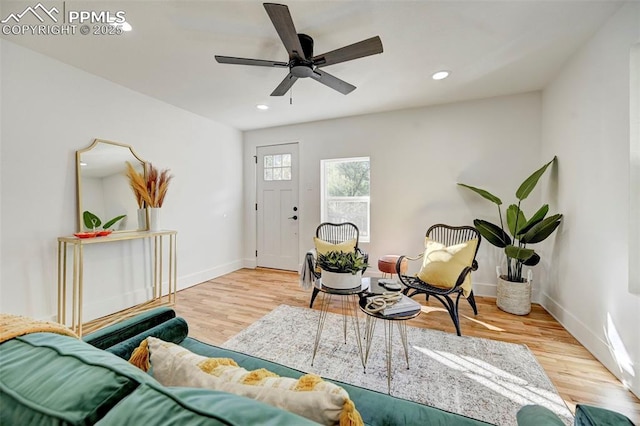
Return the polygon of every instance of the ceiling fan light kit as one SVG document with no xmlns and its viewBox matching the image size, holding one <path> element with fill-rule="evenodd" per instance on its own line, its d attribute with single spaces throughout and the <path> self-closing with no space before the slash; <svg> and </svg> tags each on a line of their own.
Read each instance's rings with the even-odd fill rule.
<svg viewBox="0 0 640 426">
<path fill-rule="evenodd" d="M 215 58 L 218 63 L 227 64 L 289 68 L 289 73 L 270 95 L 273 96 L 283 96 L 291 88 L 298 78 L 311 78 L 345 95 L 353 91 L 356 87 L 318 68 L 377 54 L 382 53 L 383 49 L 380 37 L 376 36 L 326 53 L 314 56 L 313 54 L 314 40 L 309 35 L 297 33 L 296 29 L 287 6 L 273 3 L 264 3 L 264 7 L 288 53 L 289 57 L 289 62 L 221 56 L 216 54 Z"/>
</svg>

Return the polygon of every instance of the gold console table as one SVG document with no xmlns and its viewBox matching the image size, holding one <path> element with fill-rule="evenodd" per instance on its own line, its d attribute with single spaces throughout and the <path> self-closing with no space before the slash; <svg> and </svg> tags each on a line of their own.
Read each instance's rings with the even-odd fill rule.
<svg viewBox="0 0 640 426">
<path fill-rule="evenodd" d="M 162 305 L 174 305 L 176 300 L 177 278 L 176 241 L 177 231 L 169 230 L 149 231 L 117 233 L 102 237 L 88 238 L 82 239 L 74 236 L 58 237 L 58 294 L 57 321 L 62 324 L 67 325 L 67 253 L 70 245 L 73 251 L 72 272 L 71 321 L 70 328 L 81 337 L 84 329 L 89 332 L 116 322 L 140 312 Z M 137 239 L 153 239 L 153 297 L 147 301 L 124 310 L 95 320 L 83 326 L 83 274 L 84 264 L 83 253 L 85 245 L 102 244 Z M 169 237 L 168 260 L 168 293 L 165 298 L 162 293 L 163 281 L 163 241 L 165 237 Z"/>
</svg>

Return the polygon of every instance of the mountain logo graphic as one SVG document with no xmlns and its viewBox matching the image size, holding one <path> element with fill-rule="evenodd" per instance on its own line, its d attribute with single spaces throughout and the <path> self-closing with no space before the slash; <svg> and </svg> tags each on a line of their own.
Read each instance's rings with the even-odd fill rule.
<svg viewBox="0 0 640 426">
<path fill-rule="evenodd" d="M 12 20 L 16 23 L 19 23 L 22 18 L 29 13 L 37 18 L 41 23 L 45 22 L 43 16 L 47 16 L 56 23 L 58 22 L 57 18 L 52 13 L 58 14 L 59 10 L 55 7 L 53 7 L 49 10 L 40 3 L 33 7 L 29 6 L 22 12 L 17 14 L 13 13 L 9 14 L 4 20 L 0 21 L 0 23 L 5 24 Z"/>
</svg>

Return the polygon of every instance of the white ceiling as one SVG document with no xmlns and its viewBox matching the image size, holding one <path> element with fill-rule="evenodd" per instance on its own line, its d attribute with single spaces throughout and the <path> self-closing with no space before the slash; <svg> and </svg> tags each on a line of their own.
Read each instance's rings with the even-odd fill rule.
<svg viewBox="0 0 640 426">
<path fill-rule="evenodd" d="M 288 96 L 272 97 L 268 96 L 287 74 L 287 69 L 218 64 L 214 59 L 215 54 L 287 62 L 287 54 L 260 1 L 183 1 L 114 1 L 66 2 L 66 8 L 96 10 L 123 11 L 134 30 L 119 36 L 20 36 L 6 35 L 2 37 L 129 88 L 195 113 L 244 130 L 525 92 L 542 89 L 571 55 L 585 43 L 623 3 L 616 1 L 566 0 L 528 1 L 391 1 L 286 1 L 298 32 L 313 36 L 315 43 L 314 54 L 320 54 L 377 35 L 381 37 L 384 49 L 382 54 L 330 66 L 322 69 L 358 87 L 352 94 L 343 95 L 310 79 L 300 79 L 292 88 L 292 105 Z M 2 6 L 2 18 L 11 12 L 19 12 L 32 2 L 5 2 Z M 451 78 L 435 82 L 429 75 L 440 69 L 452 70 Z M 262 103 L 269 105 L 269 111 L 258 111 L 255 106 Z"/>
</svg>

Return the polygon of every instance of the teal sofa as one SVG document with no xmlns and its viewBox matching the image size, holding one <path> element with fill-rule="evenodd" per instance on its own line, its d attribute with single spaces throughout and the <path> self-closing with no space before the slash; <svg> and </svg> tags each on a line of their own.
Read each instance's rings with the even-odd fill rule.
<svg viewBox="0 0 640 426">
<path fill-rule="evenodd" d="M 0 344 L 0 425 L 190 425 L 279 425 L 302 426 L 315 423 L 296 415 L 250 399 L 226 393 L 203 389 L 163 387 L 149 374 L 143 372 L 126 361 L 141 341 L 150 336 L 175 343 L 203 356 L 232 358 L 241 366 L 249 370 L 266 368 L 281 376 L 298 378 L 305 373 L 281 365 L 204 343 L 189 337 L 187 323 L 170 308 L 159 308 L 137 316 L 84 337 L 83 341 L 71 337 L 50 333 L 35 333 L 17 337 Z M 335 382 L 347 391 L 366 425 L 379 426 L 404 425 L 471 426 L 486 425 L 484 422 L 343 383 Z"/>
<path fill-rule="evenodd" d="M 188 336 L 188 324 L 170 308 L 158 308 L 88 335 L 83 340 L 51 333 L 35 333 L 17 337 L 0 344 L 0 425 L 115 425 L 119 426 L 132 425 L 228 425 L 303 426 L 315 423 L 296 415 L 250 399 L 218 391 L 190 388 L 169 388 L 161 385 L 149 374 L 143 372 L 126 361 L 137 346 L 149 335 L 175 343 L 203 356 L 232 358 L 241 366 L 249 370 L 266 368 L 281 376 L 298 378 L 305 373 L 278 364 L 201 342 Z M 463 426 L 487 425 L 487 423 L 333 380 L 347 391 L 366 424 L 373 426 L 412 425 Z M 579 405 L 576 411 L 575 426 L 633 426 L 632 422 L 622 415 L 600 408 Z M 525 406 L 518 413 L 518 426 L 559 426 L 564 424 L 551 411 L 539 406 Z"/>
</svg>

